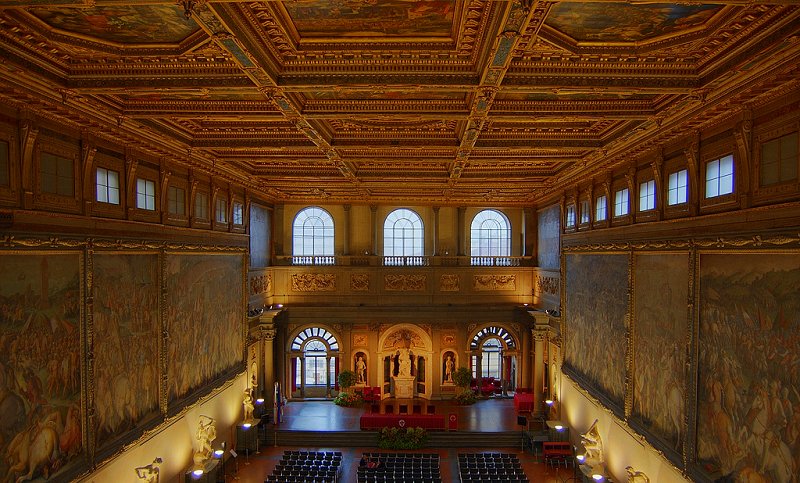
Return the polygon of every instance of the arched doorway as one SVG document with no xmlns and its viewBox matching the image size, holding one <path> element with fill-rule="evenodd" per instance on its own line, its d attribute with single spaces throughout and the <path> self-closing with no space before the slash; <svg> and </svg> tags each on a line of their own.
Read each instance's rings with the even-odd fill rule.
<svg viewBox="0 0 800 483">
<path fill-rule="evenodd" d="M 399 324 L 389 328 L 379 337 L 379 346 L 377 374 L 381 376 L 379 380 L 382 385 L 382 398 L 395 397 L 404 398 L 419 397 L 429 399 L 432 393 L 432 379 L 434 363 L 432 356 L 432 345 L 430 337 L 424 330 L 413 324 Z"/>
<path fill-rule="evenodd" d="M 478 329 L 472 337 L 470 343 L 470 367 L 473 377 L 480 391 L 485 395 L 506 395 L 509 390 L 513 391 L 517 384 L 517 365 L 518 345 L 515 338 L 508 329 L 500 325 L 490 325 L 485 327 Z"/>
<path fill-rule="evenodd" d="M 339 346 L 337 338 L 324 327 L 309 327 L 299 331 L 292 340 L 289 352 L 289 363 L 291 387 L 291 397 L 296 398 L 327 398 L 332 397 L 332 390 L 337 389 L 337 380 L 339 369 Z"/>
</svg>

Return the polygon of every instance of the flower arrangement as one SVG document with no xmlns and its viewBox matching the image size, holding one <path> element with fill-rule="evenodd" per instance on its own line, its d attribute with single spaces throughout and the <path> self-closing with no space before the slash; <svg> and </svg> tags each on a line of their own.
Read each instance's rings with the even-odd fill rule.
<svg viewBox="0 0 800 483">
<path fill-rule="evenodd" d="M 384 449 L 418 449 L 423 447 L 427 441 L 428 437 L 426 430 L 420 427 L 403 429 L 394 427 L 390 428 L 386 427 L 381 429 L 378 435 L 378 447 Z"/>
<path fill-rule="evenodd" d="M 341 392 L 334 398 L 333 402 L 339 406 L 348 407 L 355 407 L 359 406 L 363 404 L 363 399 L 360 393 L 355 392 L 351 393 L 345 392 Z"/>
<path fill-rule="evenodd" d="M 456 395 L 453 399 L 453 401 L 460 405 L 472 405 L 477 401 L 477 397 L 474 391 L 469 390 L 460 393 Z"/>
</svg>

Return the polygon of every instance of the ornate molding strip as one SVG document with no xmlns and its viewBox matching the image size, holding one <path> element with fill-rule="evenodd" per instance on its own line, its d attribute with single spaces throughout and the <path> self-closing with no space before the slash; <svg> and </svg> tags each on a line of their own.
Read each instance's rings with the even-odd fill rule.
<svg viewBox="0 0 800 483">
<path fill-rule="evenodd" d="M 563 252 L 623 251 L 634 250 L 692 249 L 715 248 L 740 248 L 744 247 L 757 248 L 784 247 L 795 245 L 800 245 L 800 232 L 796 236 L 784 235 L 765 237 L 758 235 L 747 237 L 715 238 L 680 240 L 662 240 L 639 242 L 619 242 L 604 244 L 590 244 L 562 247 Z"/>
</svg>

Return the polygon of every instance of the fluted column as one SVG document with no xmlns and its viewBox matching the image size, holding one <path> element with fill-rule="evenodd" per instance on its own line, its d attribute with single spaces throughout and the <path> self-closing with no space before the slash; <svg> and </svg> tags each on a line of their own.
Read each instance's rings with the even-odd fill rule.
<svg viewBox="0 0 800 483">
<path fill-rule="evenodd" d="M 466 207 L 457 207 L 457 237 L 458 249 L 457 256 L 466 256 L 465 216 L 466 212 Z"/>
<path fill-rule="evenodd" d="M 436 206 L 433 209 L 434 216 L 433 233 L 433 245 L 432 256 L 439 256 L 439 217 L 440 207 Z"/>
<path fill-rule="evenodd" d="M 532 330 L 532 334 L 534 342 L 534 365 L 533 363 L 534 371 L 533 389 L 534 399 L 534 408 L 538 411 L 543 411 L 543 403 L 544 399 L 543 395 L 544 381 L 544 346 L 547 336 L 547 328 L 538 325 Z"/>
<path fill-rule="evenodd" d="M 372 242 L 371 255 L 378 255 L 378 235 L 377 212 L 377 205 L 370 205 L 370 218 L 372 238 Z"/>
<path fill-rule="evenodd" d="M 522 340 L 521 353 L 519 358 L 520 366 L 519 371 L 520 375 L 519 386 L 528 388 L 531 387 L 531 375 L 532 371 L 531 360 L 531 334 L 527 331 L 523 331 L 522 336 Z"/>
<path fill-rule="evenodd" d="M 342 256 L 350 256 L 350 245 L 351 223 L 351 205 L 346 204 L 343 206 L 344 210 L 344 221 L 343 238 L 342 236 L 343 244 L 343 249 Z"/>
</svg>

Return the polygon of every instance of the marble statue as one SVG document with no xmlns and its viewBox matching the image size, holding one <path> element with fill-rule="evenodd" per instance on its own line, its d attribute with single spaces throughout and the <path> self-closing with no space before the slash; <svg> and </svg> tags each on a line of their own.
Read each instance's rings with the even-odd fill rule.
<svg viewBox="0 0 800 483">
<path fill-rule="evenodd" d="M 194 455 L 193 460 L 196 467 L 202 467 L 207 460 L 211 458 L 212 454 L 212 443 L 216 438 L 215 420 L 207 416 L 201 415 L 199 419 L 197 432 L 198 448 Z"/>
<path fill-rule="evenodd" d="M 399 365 L 398 376 L 411 376 L 411 360 L 409 352 L 406 348 L 402 350 L 400 350 L 399 361 Z"/>
<path fill-rule="evenodd" d="M 454 363 L 452 357 L 448 355 L 445 362 L 445 382 L 453 383 L 453 375 Z"/>
<path fill-rule="evenodd" d="M 362 356 L 359 356 L 357 360 L 355 365 L 357 378 L 357 383 L 366 383 L 366 365 L 364 361 Z"/>
<path fill-rule="evenodd" d="M 597 418 L 587 431 L 587 432 L 581 435 L 582 440 L 582 444 L 585 450 L 585 464 L 592 466 L 598 465 L 604 463 L 604 457 L 603 453 L 602 440 L 597 427 L 598 422 Z"/>
<path fill-rule="evenodd" d="M 251 393 L 251 389 L 249 388 L 244 390 L 243 406 L 244 408 L 243 415 L 244 413 L 243 420 L 245 422 L 253 420 L 254 405 L 253 400 Z"/>
</svg>

